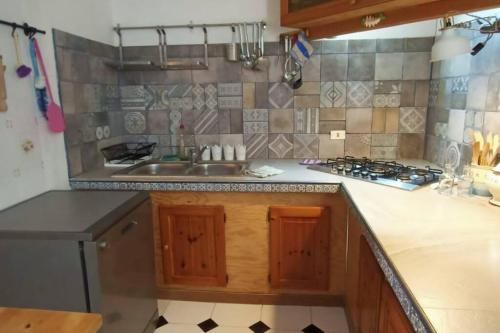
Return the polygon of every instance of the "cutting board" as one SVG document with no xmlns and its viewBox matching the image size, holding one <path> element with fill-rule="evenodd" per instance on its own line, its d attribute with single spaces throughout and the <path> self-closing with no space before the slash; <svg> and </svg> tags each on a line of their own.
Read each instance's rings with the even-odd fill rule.
<svg viewBox="0 0 500 333">
<path fill-rule="evenodd" d="M 0 112 L 4 112 L 7 111 L 7 97 L 5 79 L 4 72 L 5 74 L 5 67 L 3 64 L 3 59 L 1 55 L 0 57 Z"/>
</svg>

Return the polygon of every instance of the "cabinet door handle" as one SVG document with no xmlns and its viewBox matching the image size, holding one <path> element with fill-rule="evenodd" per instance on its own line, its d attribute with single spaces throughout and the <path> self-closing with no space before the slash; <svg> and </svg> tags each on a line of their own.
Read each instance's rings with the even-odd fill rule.
<svg viewBox="0 0 500 333">
<path fill-rule="evenodd" d="M 168 250 L 169 248 L 168 244 L 166 244 L 163 246 L 164 250 Z"/>
<path fill-rule="evenodd" d="M 109 245 L 110 244 L 106 241 L 102 241 L 98 243 L 98 247 L 102 250 L 106 249 Z"/>
<path fill-rule="evenodd" d="M 134 226 L 138 225 L 138 222 L 134 220 L 132 221 L 124 227 L 123 228 L 121 231 L 121 233 L 122 235 L 126 233 L 131 230 Z"/>
</svg>

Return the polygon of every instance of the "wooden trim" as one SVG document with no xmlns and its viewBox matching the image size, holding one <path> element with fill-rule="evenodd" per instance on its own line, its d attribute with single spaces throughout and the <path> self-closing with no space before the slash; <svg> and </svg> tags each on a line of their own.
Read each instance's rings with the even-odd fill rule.
<svg viewBox="0 0 500 333">
<path fill-rule="evenodd" d="M 345 302 L 343 296 L 337 295 L 313 294 L 293 294 L 271 293 L 250 293 L 222 291 L 200 290 L 185 290 L 165 288 L 158 288 L 157 297 L 161 299 L 207 302 L 228 303 L 262 304 L 279 305 L 293 305 L 316 306 L 344 306 Z"/>
<path fill-rule="evenodd" d="M 376 27 L 377 29 L 387 27 L 430 19 L 440 18 L 446 15 L 455 15 L 472 11 L 497 7 L 499 6 L 498 0 L 442 0 L 436 2 L 420 5 L 392 10 L 384 12 L 386 18 Z M 308 36 L 312 39 L 316 39 L 329 37 L 356 32 L 374 30 L 363 27 L 361 23 L 361 16 L 344 20 L 340 22 L 327 24 L 318 26 L 311 26 L 307 27 Z"/>
<path fill-rule="evenodd" d="M 336 22 L 357 17 L 388 11 L 394 9 L 406 8 L 417 5 L 428 4 L 441 0 L 358 0 L 353 4 L 349 2 L 330 1 L 324 4 L 318 5 L 298 11 L 289 13 L 281 19 L 281 25 L 288 27 L 308 27 L 316 25 L 322 25 L 326 23 Z"/>
</svg>

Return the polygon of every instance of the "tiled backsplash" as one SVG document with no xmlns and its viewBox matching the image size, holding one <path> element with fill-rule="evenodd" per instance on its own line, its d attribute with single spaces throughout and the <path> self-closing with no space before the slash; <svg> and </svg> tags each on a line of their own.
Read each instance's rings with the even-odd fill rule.
<svg viewBox="0 0 500 333">
<path fill-rule="evenodd" d="M 425 158 L 442 166 L 449 163 L 461 170 L 464 164 L 470 164 L 472 149 L 472 133 L 476 129 L 485 135 L 490 132 L 500 134 L 500 36 L 495 35 L 477 56 L 464 55 L 437 63 L 433 67 L 430 87 L 429 112 L 427 121 Z M 484 36 L 470 36 L 473 40 L 473 44 L 484 40 Z"/>
<path fill-rule="evenodd" d="M 243 143 L 247 145 L 247 158 L 281 158 L 332 157 L 349 155 L 391 159 L 400 158 L 422 158 L 424 153 L 424 137 L 431 70 L 429 60 L 433 38 L 361 40 L 337 40 L 314 42 L 316 52 L 303 69 L 303 86 L 296 91 L 281 81 L 283 58 L 276 43 L 266 43 L 266 62 L 256 71 L 243 69 L 240 63 L 225 61 L 223 45 L 209 45 L 209 70 L 193 70 L 128 72 L 113 72 L 108 68 L 96 67 L 89 76 L 114 78 L 109 81 L 75 79 L 74 89 L 82 88 L 80 83 L 89 84 L 94 88 L 114 91 L 99 99 L 91 98 L 96 108 L 74 111 L 77 115 L 88 112 L 98 118 L 102 113 L 111 129 L 111 139 L 100 141 L 94 136 L 85 138 L 77 145 L 66 135 L 68 147 L 82 147 L 91 143 L 94 149 L 119 140 L 147 140 L 158 142 L 157 156 L 171 153 L 178 144 L 179 125 L 183 124 L 187 147 L 208 144 Z M 82 53 L 81 44 L 94 44 L 79 37 L 57 32 L 65 42 L 58 44 L 58 68 L 71 67 L 73 77 L 79 78 L 88 67 L 77 65 L 69 54 Z M 202 56 L 202 45 L 168 46 L 169 58 L 188 58 L 197 59 Z M 124 48 L 124 56 L 129 59 L 156 59 L 157 48 L 153 46 Z M 330 130 L 345 130 L 346 140 L 330 140 Z M 64 88 L 61 93 L 68 102 L 63 104 L 64 111 L 79 103 L 66 97 Z M 95 62 L 95 55 L 88 48 L 85 54 L 87 62 Z M 114 89 L 119 86 L 119 104 L 116 108 Z M 71 168 L 73 176 L 90 168 Z M 88 124 L 75 121 L 75 128 L 84 129 Z M 80 155 L 83 162 L 88 152 L 81 149 Z M 61 84 L 71 79 L 60 75 Z M 117 54 L 110 46 L 110 59 Z"/>
</svg>

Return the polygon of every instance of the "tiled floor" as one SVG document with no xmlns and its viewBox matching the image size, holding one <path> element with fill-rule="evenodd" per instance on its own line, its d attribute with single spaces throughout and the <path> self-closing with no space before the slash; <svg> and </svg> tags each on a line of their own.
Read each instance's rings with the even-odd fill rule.
<svg viewBox="0 0 500 333">
<path fill-rule="evenodd" d="M 158 300 L 159 312 L 164 318 L 167 323 L 157 329 L 155 333 L 198 333 L 202 332 L 221 333 L 265 333 L 322 333 L 348 333 L 347 324 L 343 308 L 337 307 L 282 306 L 266 305 L 214 303 L 179 301 Z"/>
</svg>

